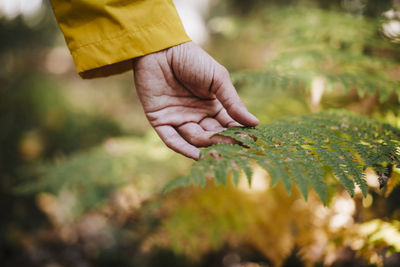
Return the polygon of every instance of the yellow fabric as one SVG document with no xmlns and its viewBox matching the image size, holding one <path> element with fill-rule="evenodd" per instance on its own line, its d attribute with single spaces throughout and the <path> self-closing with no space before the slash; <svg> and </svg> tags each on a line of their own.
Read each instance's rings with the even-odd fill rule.
<svg viewBox="0 0 400 267">
<path fill-rule="evenodd" d="M 132 68 L 130 59 L 157 51 L 186 42 L 191 40 L 186 34 L 174 6 L 171 0 L 50 0 L 56 17 L 73 58 L 78 72 L 84 78 L 102 77 L 123 72 Z"/>
</svg>

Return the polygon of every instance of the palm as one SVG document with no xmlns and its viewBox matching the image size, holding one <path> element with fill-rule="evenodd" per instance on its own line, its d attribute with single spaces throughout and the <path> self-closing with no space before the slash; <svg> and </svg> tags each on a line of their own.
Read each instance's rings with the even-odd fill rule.
<svg viewBox="0 0 400 267">
<path fill-rule="evenodd" d="M 187 43 L 137 59 L 134 63 L 136 88 L 148 120 L 164 142 L 172 149 L 191 158 L 198 159 L 199 151 L 197 147 L 207 146 L 221 142 L 231 142 L 231 140 L 220 136 L 215 136 L 216 133 L 228 127 L 244 125 L 256 125 L 257 121 L 244 107 L 229 80 L 229 76 L 224 68 L 203 51 L 192 43 Z"/>
</svg>

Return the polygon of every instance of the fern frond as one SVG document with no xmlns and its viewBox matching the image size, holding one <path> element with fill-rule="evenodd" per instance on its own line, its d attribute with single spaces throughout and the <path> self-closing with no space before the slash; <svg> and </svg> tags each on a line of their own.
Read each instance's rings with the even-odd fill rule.
<svg viewBox="0 0 400 267">
<path fill-rule="evenodd" d="M 254 128 L 242 128 L 234 127 L 220 133 L 237 141 L 242 145 L 217 144 L 203 150 L 202 155 L 204 159 L 194 163 L 190 174 L 172 182 L 166 187 L 165 193 L 178 187 L 192 183 L 204 185 L 205 177 L 210 176 L 214 177 L 217 184 L 225 185 L 229 173 L 233 174 L 234 184 L 237 184 L 238 176 L 238 170 L 242 170 L 246 173 L 247 179 L 251 183 L 251 167 L 254 161 L 270 174 L 272 186 L 281 180 L 288 193 L 291 191 L 293 182 L 297 185 L 306 200 L 310 184 L 326 205 L 328 194 L 326 174 L 332 172 L 350 195 L 354 195 L 356 184 L 366 197 L 368 187 L 364 177 L 364 170 L 369 167 L 378 169 L 389 164 L 400 164 L 400 130 L 389 125 L 380 123 L 364 117 L 345 112 L 330 112 L 288 117 L 269 124 L 258 126 Z"/>
<path fill-rule="evenodd" d="M 400 82 L 391 78 L 381 70 L 370 73 L 366 70 L 361 68 L 349 70 L 343 70 L 334 72 L 330 69 L 324 69 L 319 67 L 324 62 L 315 62 L 315 65 L 311 67 L 296 68 L 288 66 L 271 63 L 274 67 L 263 71 L 253 72 L 245 71 L 232 74 L 233 82 L 240 87 L 244 85 L 251 87 L 258 87 L 279 90 L 286 89 L 297 90 L 299 89 L 303 91 L 310 89 L 313 80 L 317 77 L 323 78 L 326 83 L 326 89 L 331 89 L 340 90 L 344 93 L 348 93 L 352 89 L 356 89 L 359 96 L 362 97 L 367 94 L 372 95 L 379 94 L 379 102 L 383 103 L 388 100 L 395 93 L 400 99 Z"/>
</svg>

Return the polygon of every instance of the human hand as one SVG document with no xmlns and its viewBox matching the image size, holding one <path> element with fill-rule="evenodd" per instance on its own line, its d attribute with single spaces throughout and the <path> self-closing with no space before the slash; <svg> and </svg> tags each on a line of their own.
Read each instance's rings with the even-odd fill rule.
<svg viewBox="0 0 400 267">
<path fill-rule="evenodd" d="M 232 140 L 215 134 L 229 127 L 238 126 L 254 126 L 258 124 L 258 119 L 248 112 L 238 95 L 230 80 L 228 71 L 203 50 L 192 42 L 188 42 L 157 52 L 133 60 L 135 84 L 137 92 L 149 122 L 166 145 L 173 150 L 195 160 L 199 159 L 199 147 L 203 147 L 218 143 L 232 143 Z"/>
</svg>

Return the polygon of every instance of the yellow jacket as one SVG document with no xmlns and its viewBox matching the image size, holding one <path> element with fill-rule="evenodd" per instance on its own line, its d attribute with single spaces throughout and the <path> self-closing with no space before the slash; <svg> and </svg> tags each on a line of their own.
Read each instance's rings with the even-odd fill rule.
<svg viewBox="0 0 400 267">
<path fill-rule="evenodd" d="M 59 25 L 63 33 L 79 74 L 84 78 L 102 77 L 124 72 L 132 68 L 130 59 L 164 49 L 190 40 L 186 34 L 173 4 L 171 0 L 50 0 Z"/>
</svg>

